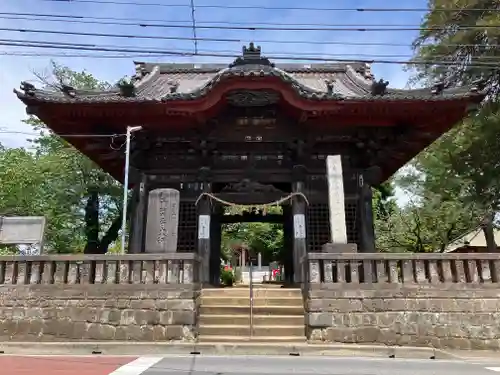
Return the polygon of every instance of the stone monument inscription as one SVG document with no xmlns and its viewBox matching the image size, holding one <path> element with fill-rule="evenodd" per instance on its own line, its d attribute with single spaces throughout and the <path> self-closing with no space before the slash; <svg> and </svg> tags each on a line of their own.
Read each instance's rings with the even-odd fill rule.
<svg viewBox="0 0 500 375">
<path fill-rule="evenodd" d="M 342 161 L 340 155 L 329 155 L 327 158 L 327 171 L 328 193 L 329 201 L 330 221 L 331 243 L 338 244 L 347 244 L 347 234 L 345 216 L 344 188 L 343 181 Z"/>
<path fill-rule="evenodd" d="M 153 190 L 149 193 L 148 204 L 148 211 L 146 227 L 145 253 L 171 253 L 176 252 L 178 237 L 179 210 L 180 202 L 180 195 L 179 191 L 174 189 L 163 188 Z"/>
</svg>

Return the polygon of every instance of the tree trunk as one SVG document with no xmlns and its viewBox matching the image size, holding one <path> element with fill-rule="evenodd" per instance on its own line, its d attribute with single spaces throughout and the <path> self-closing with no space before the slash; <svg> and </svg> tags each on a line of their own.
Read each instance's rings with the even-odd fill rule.
<svg viewBox="0 0 500 375">
<path fill-rule="evenodd" d="M 99 194 L 97 189 L 93 189 L 89 191 L 89 195 L 87 199 L 87 203 L 85 209 L 85 225 L 86 245 L 84 251 L 85 254 L 99 254 Z"/>
<path fill-rule="evenodd" d="M 121 210 L 120 212 L 112 223 L 107 231 L 102 238 L 99 245 L 99 254 L 106 254 L 111 243 L 117 240 L 119 232 L 121 228 L 122 220 L 122 215 Z M 133 199 L 129 199 L 127 206 L 127 220 L 130 220 L 131 207 L 133 203 Z"/>
<path fill-rule="evenodd" d="M 494 253 L 498 252 L 496 241 L 495 241 L 493 221 L 494 219 L 494 213 L 489 213 L 485 218 L 481 224 L 481 227 L 485 236 L 486 242 L 487 252 L 490 253 Z"/>
</svg>

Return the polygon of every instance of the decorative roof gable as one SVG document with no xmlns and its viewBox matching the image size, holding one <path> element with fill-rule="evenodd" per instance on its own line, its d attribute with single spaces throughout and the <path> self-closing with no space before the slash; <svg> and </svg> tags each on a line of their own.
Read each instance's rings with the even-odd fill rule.
<svg viewBox="0 0 500 375">
<path fill-rule="evenodd" d="M 46 102 L 91 103 L 191 101 L 205 97 L 218 85 L 228 79 L 247 78 L 256 79 L 277 78 L 294 90 L 297 95 L 307 100 L 320 101 L 335 101 L 344 100 L 367 101 L 381 100 L 385 101 L 412 100 L 428 100 L 433 101 L 452 100 L 458 97 L 480 96 L 485 94 L 473 87 L 446 88 L 435 86 L 431 88 L 412 90 L 390 89 L 388 81 L 374 79 L 369 65 L 362 62 L 322 64 L 286 64 L 277 66 L 261 54 L 261 48 L 251 43 L 248 47 L 243 46 L 242 55 L 228 65 L 218 64 L 201 65 L 195 64 L 164 64 L 136 62 L 136 73 L 130 83 L 111 90 L 90 92 L 68 88 L 59 92 L 37 89 L 32 85 L 24 83 L 21 87 L 21 91 L 14 90 L 19 98 Z M 243 82 L 241 89 L 247 89 Z"/>
</svg>

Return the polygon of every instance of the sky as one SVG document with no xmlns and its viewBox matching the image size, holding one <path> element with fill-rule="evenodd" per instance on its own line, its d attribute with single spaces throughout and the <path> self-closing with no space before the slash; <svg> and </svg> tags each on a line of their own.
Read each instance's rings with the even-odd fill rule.
<svg viewBox="0 0 500 375">
<path fill-rule="evenodd" d="M 12 31 L 6 29 L 54 30 L 63 32 L 92 33 L 137 36 L 182 37 L 189 38 L 193 36 L 191 28 L 141 27 L 138 22 L 116 20 L 116 18 L 139 19 L 151 23 L 189 25 L 191 21 L 190 0 L 90 0 L 71 1 L 37 0 L 2 0 L 0 4 L 0 35 L 2 40 L 8 39 L 66 43 L 83 43 L 116 48 L 150 49 L 194 51 L 194 42 L 189 40 L 147 39 L 54 34 Z M 262 47 L 263 55 L 314 56 L 343 59 L 377 59 L 408 60 L 412 53 L 410 44 L 419 31 L 381 31 L 377 32 L 343 31 L 224 30 L 197 28 L 197 38 L 228 39 L 238 39 L 242 42 L 198 41 L 199 52 L 239 53 L 243 44 L 253 41 Z M 426 0 L 405 0 L 404 5 L 386 0 L 313 0 L 306 2 L 295 0 L 195 0 L 195 19 L 200 27 L 205 22 L 222 22 L 252 24 L 266 23 L 280 27 L 290 24 L 378 26 L 405 25 L 418 27 L 424 13 L 418 12 L 386 12 L 281 10 L 263 9 L 231 9 L 224 6 L 239 5 L 266 7 L 283 7 L 346 8 L 350 9 L 399 7 L 416 8 L 426 8 Z M 24 107 L 14 94 L 13 89 L 19 87 L 21 80 L 36 83 L 33 72 L 46 72 L 52 60 L 78 71 L 86 70 L 102 80 L 114 83 L 124 76 L 134 75 L 134 60 L 170 62 L 231 62 L 232 58 L 204 57 L 141 56 L 137 53 L 126 54 L 126 58 L 109 58 L 114 52 L 93 52 L 6 46 L 0 45 L 0 107 L 2 111 L 0 130 L 25 132 L 32 130 L 21 122 L 26 116 Z M 382 78 L 390 82 L 390 87 L 402 88 L 406 86 L 410 73 L 404 71 L 404 66 L 396 64 L 374 64 L 372 68 L 376 78 Z M 10 15 L 5 13 L 21 13 L 82 16 L 85 23 L 73 22 L 44 22 L 25 15 Z M 4 146 L 15 147 L 26 145 L 27 134 L 0 134 L 0 141 Z M 363 46 L 350 44 L 359 42 L 400 44 L 404 46 Z M 132 23 L 133 25 L 110 25 L 105 22 Z M 207 8 L 205 5 L 223 5 L 219 8 Z M 111 18 L 115 20 L 96 20 L 95 17 Z M 83 55 L 77 58 L 63 55 Z M 96 58 L 95 54 L 100 54 L 106 58 Z M 101 1 L 115 4 L 102 4 Z M 151 3 L 165 6 L 155 6 Z"/>
<path fill-rule="evenodd" d="M 24 80 L 37 84 L 33 72 L 47 72 L 51 59 L 76 71 L 86 70 L 101 80 L 114 83 L 124 76 L 131 76 L 135 73 L 133 61 L 211 63 L 230 63 L 232 58 L 201 56 L 192 57 L 148 56 L 137 53 L 127 53 L 124 58 L 110 58 L 118 52 L 97 52 L 19 47 L 1 45 L 6 39 L 63 43 L 76 43 L 91 44 L 108 48 L 149 49 L 194 52 L 193 40 L 176 40 L 167 38 L 193 38 L 192 28 L 141 27 L 139 23 L 158 24 L 191 25 L 190 0 L 2 0 L 0 4 L 0 106 L 1 110 L 0 131 L 33 132 L 22 120 L 26 117 L 25 108 L 12 91 Z M 415 37 L 424 12 L 383 12 L 355 11 L 361 8 L 427 8 L 427 0 L 405 0 L 404 5 L 399 2 L 383 0 L 311 0 L 307 2 L 296 0 L 194 0 L 197 26 L 220 22 L 219 26 L 267 26 L 284 27 L 302 24 L 330 27 L 370 27 L 406 26 L 415 29 L 406 31 L 346 31 L 240 30 L 197 27 L 198 39 L 237 39 L 237 42 L 198 40 L 198 51 L 205 53 L 226 53 L 239 54 L 243 45 L 252 41 L 261 46 L 263 55 L 296 57 L 299 63 L 301 56 L 313 56 L 331 59 L 366 60 L 374 59 L 407 61 L 412 56 L 411 43 Z M 374 63 L 371 69 L 377 79 L 388 80 L 393 88 L 406 88 L 411 72 L 404 71 L 404 65 Z M 0 143 L 8 147 L 26 146 L 29 134 L 0 134 Z M 39 20 L 41 14 L 78 16 L 83 18 L 50 22 Z M 63 33 L 90 33 L 124 35 L 128 37 L 69 35 Z M 259 6 L 262 9 L 233 9 L 226 6 Z M 53 34 L 28 32 L 27 29 L 57 31 Z M 316 10 L 292 9 L 305 7 L 314 8 L 336 8 L 337 10 Z M 405 198 L 399 192 L 397 201 L 404 202 Z M 154 36 L 154 39 L 142 39 L 137 36 Z M 263 9 L 262 7 L 279 7 L 287 9 Z M 38 14 L 38 20 L 25 14 Z M 380 45 L 359 45 L 359 43 L 375 43 Z M 207 5 L 221 5 L 215 9 Z"/>
</svg>

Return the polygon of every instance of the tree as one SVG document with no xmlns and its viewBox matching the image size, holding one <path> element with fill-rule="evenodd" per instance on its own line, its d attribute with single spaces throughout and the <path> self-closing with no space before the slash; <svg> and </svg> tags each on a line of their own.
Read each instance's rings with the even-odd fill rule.
<svg viewBox="0 0 500 375">
<path fill-rule="evenodd" d="M 2 187 L 0 191 L 0 214 L 6 216 L 45 216 L 49 224 L 46 229 L 45 235 L 48 248 L 54 248 L 61 252 L 69 252 L 68 244 L 77 245 L 81 239 L 76 235 L 70 225 L 73 218 L 71 212 L 75 209 L 74 202 L 65 190 L 60 188 L 60 182 L 65 172 L 56 167 L 54 155 L 39 156 L 22 148 L 8 149 L 2 147 L 0 151 L 0 183 Z M 78 245 L 73 248 L 78 249 Z"/>
<path fill-rule="evenodd" d="M 284 237 L 283 229 L 282 225 L 273 223 L 250 222 L 248 223 L 241 223 L 227 224 L 222 230 L 222 234 L 221 249 L 223 254 L 226 259 L 231 259 L 231 255 L 234 247 L 243 246 L 248 248 L 255 253 L 261 253 L 264 262 L 277 261 L 283 262 L 284 258 L 284 245 L 283 241 Z M 239 207 L 231 207 L 226 210 L 230 214 L 241 214 L 244 210 Z M 281 213 L 281 207 L 272 207 L 267 211 L 271 214 Z"/>
<path fill-rule="evenodd" d="M 41 136 L 32 141 L 34 153 L 23 149 L 0 150 L 0 181 L 2 185 L 2 191 L 0 195 L 0 208 L 4 214 L 15 215 L 43 215 L 47 217 L 46 250 L 56 252 L 65 252 L 106 253 L 112 242 L 116 240 L 121 226 L 121 200 L 122 188 L 120 184 L 67 142 L 49 131 L 40 120 L 32 116 L 27 121 Z M 35 74 L 44 84 L 56 90 L 68 85 L 78 89 L 99 89 L 110 87 L 107 83 L 99 81 L 87 72 L 75 72 L 66 67 L 53 63 L 50 75 Z"/>
<path fill-rule="evenodd" d="M 456 0 L 451 2 L 446 0 L 432 0 L 430 4 L 430 10 L 424 18 L 420 34 L 414 43 L 417 74 L 415 80 L 434 81 L 438 80 L 449 86 L 472 84 L 484 87 L 488 92 L 487 100 L 478 114 L 467 119 L 455 129 L 444 136 L 416 159 L 413 165 L 419 172 L 425 176 L 423 190 L 427 197 L 437 193 L 447 205 L 439 205 L 438 210 L 447 207 L 455 207 L 449 213 L 449 228 L 459 228 L 469 221 L 470 226 L 481 225 L 485 234 L 489 253 L 498 250 L 493 236 L 494 218 L 499 209 L 500 200 L 500 178 L 497 172 L 500 161 L 498 134 L 500 129 L 500 123 L 498 99 L 500 77 L 498 68 L 500 60 L 498 45 L 500 41 L 500 28 L 491 26 L 500 23 L 497 1 L 481 0 Z M 460 205 L 462 214 L 456 216 L 456 211 Z M 477 79 L 482 79 L 484 84 L 478 84 Z"/>
<path fill-rule="evenodd" d="M 470 83 L 478 79 L 486 78 L 491 94 L 496 94 L 498 90 L 498 82 L 500 78 L 498 67 L 500 56 L 498 46 L 500 42 L 500 30 L 497 26 L 500 22 L 500 14 L 498 10 L 498 2 L 494 0 L 429 0 L 430 11 L 425 16 L 421 25 L 420 34 L 413 43 L 415 51 L 414 61 L 421 61 L 430 63 L 414 65 L 418 71 L 417 79 L 430 81 L 438 79 L 445 82 L 449 85 L 460 85 Z M 438 62 L 447 62 L 443 64 Z"/>
</svg>

